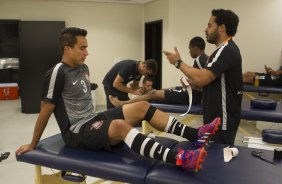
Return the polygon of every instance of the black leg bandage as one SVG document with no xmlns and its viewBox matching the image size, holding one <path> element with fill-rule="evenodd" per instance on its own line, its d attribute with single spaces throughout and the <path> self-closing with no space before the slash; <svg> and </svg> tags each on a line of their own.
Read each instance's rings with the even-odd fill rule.
<svg viewBox="0 0 282 184">
<path fill-rule="evenodd" d="M 150 106 L 148 110 L 145 115 L 144 120 L 148 121 L 149 123 L 152 118 L 154 114 L 157 109 L 157 108 L 151 105 Z"/>
</svg>

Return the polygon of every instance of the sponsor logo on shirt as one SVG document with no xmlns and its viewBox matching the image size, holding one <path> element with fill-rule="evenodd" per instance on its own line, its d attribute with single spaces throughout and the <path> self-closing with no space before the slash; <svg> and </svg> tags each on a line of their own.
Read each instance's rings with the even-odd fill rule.
<svg viewBox="0 0 282 184">
<path fill-rule="evenodd" d="M 79 81 L 77 80 L 73 82 L 73 86 L 74 85 Z"/>
</svg>

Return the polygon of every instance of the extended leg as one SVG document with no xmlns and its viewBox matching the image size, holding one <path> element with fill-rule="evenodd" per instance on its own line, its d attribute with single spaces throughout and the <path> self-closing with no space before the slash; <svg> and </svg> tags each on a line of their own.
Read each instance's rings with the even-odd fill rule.
<svg viewBox="0 0 282 184">
<path fill-rule="evenodd" d="M 203 147 L 208 141 L 211 135 L 215 133 L 218 128 L 220 124 L 220 118 L 215 118 L 215 120 L 209 124 L 201 126 L 197 129 L 189 127 L 181 123 L 176 119 L 170 116 L 166 113 L 161 111 L 154 107 L 147 102 L 143 101 L 142 102 L 138 102 L 130 104 L 123 105 L 123 113 L 126 121 L 130 123 L 133 126 L 138 122 L 145 120 L 151 124 L 154 128 L 160 131 L 164 131 L 170 133 L 183 137 L 191 141 L 196 143 L 198 147 Z"/>
<path fill-rule="evenodd" d="M 114 104 L 117 107 L 126 104 L 142 101 L 152 101 L 154 100 L 161 101 L 165 99 L 164 90 L 153 90 L 143 95 L 138 96 L 132 99 L 125 101 L 120 100 L 116 97 L 109 95 L 109 99 L 113 105 Z"/>
<path fill-rule="evenodd" d="M 186 171 L 196 171 L 201 169 L 201 165 L 205 158 L 207 154 L 203 147 L 195 150 L 183 150 L 179 149 L 178 152 L 170 149 L 152 139 L 148 138 L 137 130 L 133 128 L 127 121 L 123 120 L 113 120 L 109 128 L 109 137 L 112 144 L 115 144 L 119 139 L 124 140 L 128 147 L 140 155 L 160 160 L 174 164 L 181 167 Z"/>
</svg>

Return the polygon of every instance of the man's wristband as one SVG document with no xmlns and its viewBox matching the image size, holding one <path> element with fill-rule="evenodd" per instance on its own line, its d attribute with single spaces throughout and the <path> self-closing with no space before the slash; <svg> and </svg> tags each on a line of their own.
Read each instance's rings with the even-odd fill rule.
<svg viewBox="0 0 282 184">
<path fill-rule="evenodd" d="M 174 64 L 174 65 L 178 70 L 180 66 L 180 65 L 183 61 L 180 59 L 181 60 L 177 60 Z"/>
</svg>

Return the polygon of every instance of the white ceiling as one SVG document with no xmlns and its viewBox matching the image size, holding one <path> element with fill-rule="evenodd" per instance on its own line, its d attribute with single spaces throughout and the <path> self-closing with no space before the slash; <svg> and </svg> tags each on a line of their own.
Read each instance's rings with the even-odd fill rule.
<svg viewBox="0 0 282 184">
<path fill-rule="evenodd" d="M 32 0 L 35 1 L 67 1 L 82 2 L 95 2 L 110 3 L 120 3 L 135 4 L 145 4 L 153 1 L 155 0 Z"/>
<path fill-rule="evenodd" d="M 117 3 L 125 3 L 140 4 L 145 4 L 154 0 L 68 0 L 71 1 L 85 1 L 92 2 L 90 1 L 95 2 L 102 2 Z"/>
</svg>

